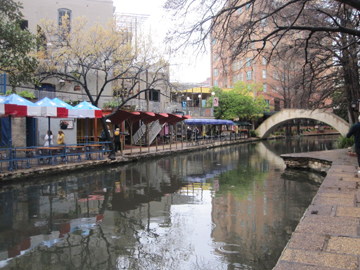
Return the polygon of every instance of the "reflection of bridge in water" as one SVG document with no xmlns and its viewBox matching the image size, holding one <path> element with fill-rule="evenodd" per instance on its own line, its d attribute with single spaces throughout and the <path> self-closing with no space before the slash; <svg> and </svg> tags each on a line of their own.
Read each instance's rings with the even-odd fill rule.
<svg viewBox="0 0 360 270">
<path fill-rule="evenodd" d="M 308 119 L 317 120 L 327 124 L 331 126 L 337 130 L 340 134 L 344 136 L 348 132 L 350 125 L 346 121 L 332 113 L 326 112 L 322 110 L 318 109 L 314 110 L 290 109 L 284 109 L 279 112 L 265 120 L 256 130 L 260 137 L 265 139 L 280 126 L 289 121 L 295 119 Z"/>
</svg>

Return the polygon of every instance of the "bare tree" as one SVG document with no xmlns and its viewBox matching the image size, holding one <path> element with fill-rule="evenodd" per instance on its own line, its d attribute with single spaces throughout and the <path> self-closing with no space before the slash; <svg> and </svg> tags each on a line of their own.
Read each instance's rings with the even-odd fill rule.
<svg viewBox="0 0 360 270">
<path fill-rule="evenodd" d="M 171 39 L 183 39 L 183 45 L 196 45 L 200 48 L 205 48 L 210 38 L 214 48 L 215 42 L 218 50 L 231 52 L 231 59 L 224 59 L 225 63 L 247 53 L 249 47 L 254 43 L 258 43 L 256 56 L 266 53 L 270 58 L 278 53 L 278 47 L 284 44 L 303 50 L 300 54 L 303 58 L 302 77 L 301 82 L 302 94 L 305 101 L 314 107 L 324 102 L 335 91 L 345 88 L 350 122 L 355 122 L 356 115 L 351 109 L 351 102 L 359 99 L 358 56 L 358 43 L 360 35 L 359 24 L 360 1 L 325 1 L 293 0 L 284 1 L 262 0 L 225 0 L 221 1 L 215 0 L 194 1 L 186 0 L 181 1 L 173 0 L 168 0 L 165 7 L 173 11 L 175 15 L 181 18 L 191 18 L 190 11 L 198 11 L 197 21 L 189 24 L 182 22 L 185 27 L 177 27 L 173 33 Z M 202 7 L 196 7 L 197 2 Z M 312 103 L 307 102 L 312 99 Z"/>
<path fill-rule="evenodd" d="M 37 74 L 41 81 L 54 78 L 78 85 L 84 90 L 91 103 L 96 106 L 104 93 L 114 91 L 118 101 L 118 106 L 111 115 L 102 118 L 103 129 L 107 132 L 106 118 L 110 117 L 130 100 L 136 98 L 142 93 L 153 89 L 160 84 L 164 85 L 168 84 L 168 64 L 152 45 L 150 41 L 145 40 L 141 42 L 139 37 L 135 47 L 132 43 L 131 34 L 128 29 L 118 27 L 115 20 L 110 20 L 107 26 L 96 23 L 90 26 L 85 18 L 73 18 L 71 25 L 68 16 L 63 16 L 61 26 L 56 25 L 53 21 L 42 21 L 40 33 L 44 41 L 38 52 L 39 65 Z M 110 141 L 109 132 L 105 133 Z M 152 76 L 144 76 L 150 72 Z M 112 155 L 114 150 L 111 144 Z"/>
</svg>

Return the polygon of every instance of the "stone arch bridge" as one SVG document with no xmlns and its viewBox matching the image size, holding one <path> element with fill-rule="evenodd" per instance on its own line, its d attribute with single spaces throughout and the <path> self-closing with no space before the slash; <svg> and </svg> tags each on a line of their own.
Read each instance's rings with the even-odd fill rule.
<svg viewBox="0 0 360 270">
<path fill-rule="evenodd" d="M 318 109 L 314 110 L 294 109 L 284 109 L 270 117 L 263 122 L 256 130 L 259 137 L 264 139 L 268 138 L 271 133 L 286 122 L 290 120 L 297 119 L 310 119 L 317 120 L 323 122 L 336 129 L 341 135 L 345 136 L 349 130 L 350 124 L 341 118 L 332 113 L 326 112 L 322 110 Z"/>
</svg>

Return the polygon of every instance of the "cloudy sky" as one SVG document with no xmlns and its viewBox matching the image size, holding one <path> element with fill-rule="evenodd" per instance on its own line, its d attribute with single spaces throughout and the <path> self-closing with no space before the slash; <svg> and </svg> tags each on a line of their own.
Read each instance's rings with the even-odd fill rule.
<svg viewBox="0 0 360 270">
<path fill-rule="evenodd" d="M 126 0 L 113 0 L 117 13 L 141 14 L 149 16 L 145 23 L 149 27 L 151 28 L 151 33 L 153 37 L 155 36 L 160 38 L 164 38 L 168 27 L 171 24 L 166 20 L 162 6 L 165 2 L 165 0 L 134 0 L 130 1 Z M 210 55 L 203 55 L 195 57 L 192 51 L 190 51 L 184 55 L 186 56 L 176 57 L 170 62 L 171 76 L 171 81 L 190 82 L 199 83 L 204 81 L 210 77 Z"/>
</svg>

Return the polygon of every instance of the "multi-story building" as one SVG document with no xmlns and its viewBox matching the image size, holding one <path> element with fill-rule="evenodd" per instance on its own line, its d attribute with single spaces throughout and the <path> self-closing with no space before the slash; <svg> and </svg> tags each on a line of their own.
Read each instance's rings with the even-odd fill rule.
<svg viewBox="0 0 360 270">
<path fill-rule="evenodd" d="M 274 28 L 274 22 L 277 18 L 272 20 L 268 19 L 259 19 L 264 16 L 260 6 L 247 4 L 229 15 L 221 23 L 222 17 L 217 18 L 214 29 L 212 30 L 211 49 L 211 82 L 212 86 L 217 86 L 221 88 L 232 88 L 236 82 L 240 81 L 249 84 L 255 95 L 262 95 L 269 105 L 271 111 L 278 111 L 282 108 L 305 108 L 311 100 L 315 98 L 315 95 L 303 98 L 301 90 L 306 88 L 306 80 L 303 79 L 304 50 L 299 49 L 301 45 L 298 48 L 294 40 L 304 40 L 301 32 L 292 30 L 283 35 L 279 43 L 268 41 L 266 47 L 264 48 L 263 38 Z M 247 28 L 249 24 L 249 17 L 257 15 L 262 17 L 252 19 L 260 21 L 252 31 Z M 262 88 L 262 91 L 255 91 L 255 88 Z M 228 1 L 228 5 L 231 5 L 232 1 Z M 242 4 L 237 1 L 236 5 Z M 315 94 L 316 90 L 311 92 Z"/>
<path fill-rule="evenodd" d="M 21 27 L 27 28 L 33 33 L 41 37 L 47 46 L 52 46 L 49 38 L 42 36 L 41 20 L 50 20 L 60 27 L 62 26 L 64 15 L 69 20 L 71 32 L 71 26 L 77 17 L 84 17 L 88 20 L 87 27 L 90 27 L 96 23 L 106 26 L 105 25 L 116 16 L 112 0 L 100 0 L 96 1 L 88 0 L 79 0 L 75 1 L 65 0 L 50 0 L 46 1 L 38 0 L 22 0 L 23 7 L 22 12 L 25 17 Z M 74 82 L 55 78 L 48 78 L 42 82 L 40 86 L 26 85 L 17 88 L 17 93 L 25 90 L 34 93 L 37 100 L 47 97 L 52 98 L 56 97 L 66 101 L 71 101 L 80 102 L 85 100 L 89 102 L 89 97 L 83 88 Z M 141 93 L 137 98 L 127 103 L 137 110 L 147 110 L 157 112 L 163 112 L 169 104 L 170 98 L 170 89 L 167 84 L 159 82 L 150 86 L 155 90 L 150 91 L 148 98 L 146 93 Z M 30 119 L 33 124 L 27 125 L 25 133 L 32 139 L 27 138 L 27 143 L 25 136 L 20 136 L 14 141 L 14 145 L 22 146 L 26 145 L 29 146 L 42 144 L 48 127 L 46 118 L 40 118 L 36 119 Z M 85 120 L 78 119 L 74 124 L 73 130 L 66 130 L 68 144 L 79 142 L 79 138 L 85 137 Z M 116 98 L 117 92 L 115 88 L 115 82 L 106 85 L 98 102 L 98 107 L 103 109 L 105 104 Z M 103 74 L 94 72 L 89 78 L 88 83 L 90 92 L 95 98 L 99 93 Z M 147 81 L 152 81 L 153 71 L 148 70 L 138 74 L 139 81 L 134 89 L 132 93 L 145 89 L 147 85 Z M 91 121 L 88 129 L 92 132 L 88 135 L 95 140 L 101 132 L 102 126 L 96 121 Z M 51 125 L 56 131 L 59 127 L 59 119 L 51 119 Z M 128 89 L 127 84 L 134 84 L 133 80 L 128 81 L 122 80 L 119 84 Z M 162 76 L 168 78 L 169 74 L 169 69 L 162 69 Z M 25 127 L 24 119 L 19 119 L 19 127 Z M 131 43 L 135 35 L 129 32 L 128 37 Z M 32 131 L 28 131 L 28 126 L 31 126 Z M 29 122 L 29 118 L 25 121 Z"/>
</svg>

